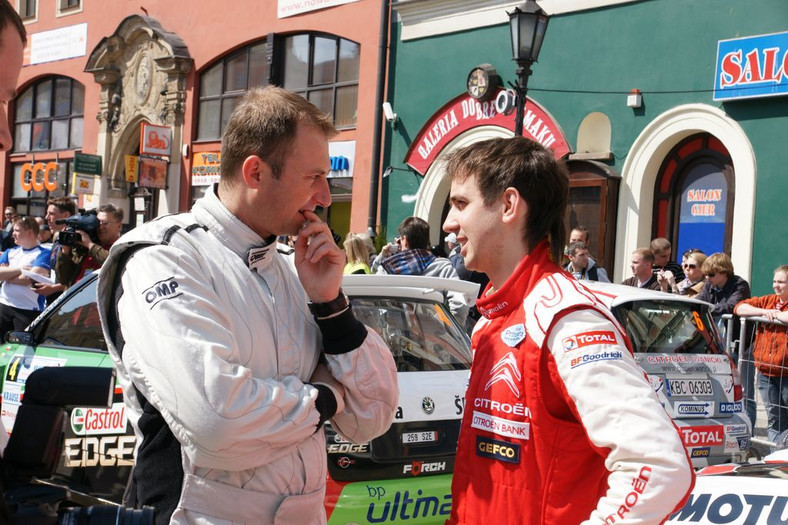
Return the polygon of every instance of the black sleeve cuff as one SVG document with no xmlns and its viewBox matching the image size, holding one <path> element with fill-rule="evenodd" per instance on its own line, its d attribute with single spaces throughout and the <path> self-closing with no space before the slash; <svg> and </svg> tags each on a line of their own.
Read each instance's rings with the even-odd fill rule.
<svg viewBox="0 0 788 525">
<path fill-rule="evenodd" d="M 319 391 L 315 402 L 315 406 L 319 413 L 320 417 L 317 427 L 318 429 L 328 420 L 336 414 L 337 408 L 337 401 L 333 392 L 329 387 L 321 384 L 313 384 L 311 385 Z"/>
<path fill-rule="evenodd" d="M 333 355 L 346 353 L 356 349 L 364 342 L 367 334 L 367 329 L 360 321 L 356 319 L 350 306 L 346 311 L 335 317 L 324 319 L 317 319 L 316 321 L 323 337 L 323 350 L 325 354 Z"/>
</svg>

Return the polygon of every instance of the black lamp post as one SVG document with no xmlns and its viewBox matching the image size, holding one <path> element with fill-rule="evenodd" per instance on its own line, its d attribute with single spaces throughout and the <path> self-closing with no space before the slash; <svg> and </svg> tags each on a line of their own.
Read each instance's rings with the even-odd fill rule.
<svg viewBox="0 0 788 525">
<path fill-rule="evenodd" d="M 515 89 L 517 95 L 516 108 L 515 136 L 523 136 L 523 123 L 528 79 L 531 73 L 531 64 L 537 61 L 549 20 L 549 16 L 542 10 L 535 0 L 526 0 L 522 5 L 515 8 L 513 12 L 509 13 L 513 60 L 517 62 L 518 66 L 516 72 L 518 79 Z"/>
</svg>

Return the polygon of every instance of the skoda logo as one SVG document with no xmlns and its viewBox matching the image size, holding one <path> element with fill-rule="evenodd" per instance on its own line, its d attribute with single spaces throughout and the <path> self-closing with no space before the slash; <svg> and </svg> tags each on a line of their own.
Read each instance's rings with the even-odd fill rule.
<svg viewBox="0 0 788 525">
<path fill-rule="evenodd" d="M 422 408 L 425 413 L 429 415 L 433 413 L 435 408 L 435 405 L 433 400 L 429 397 L 425 397 L 422 401 Z"/>
</svg>

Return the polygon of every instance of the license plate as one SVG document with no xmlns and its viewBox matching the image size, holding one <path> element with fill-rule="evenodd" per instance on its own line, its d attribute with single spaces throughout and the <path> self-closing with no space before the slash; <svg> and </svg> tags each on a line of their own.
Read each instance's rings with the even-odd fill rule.
<svg viewBox="0 0 788 525">
<path fill-rule="evenodd" d="M 708 396 L 713 395 L 713 389 L 711 379 L 668 379 L 669 395 L 677 397 L 702 396 Z"/>
<path fill-rule="evenodd" d="M 438 435 L 437 431 L 422 431 L 420 432 L 406 432 L 402 434 L 402 443 L 406 445 L 408 444 L 429 443 L 438 442 Z"/>
</svg>

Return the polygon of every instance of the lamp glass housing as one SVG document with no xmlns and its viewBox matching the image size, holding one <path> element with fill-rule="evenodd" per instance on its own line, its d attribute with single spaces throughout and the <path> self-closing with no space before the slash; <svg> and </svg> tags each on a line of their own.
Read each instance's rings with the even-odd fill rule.
<svg viewBox="0 0 788 525">
<path fill-rule="evenodd" d="M 522 6 L 516 7 L 513 12 L 509 13 L 513 60 L 518 61 L 535 62 L 538 58 L 550 17 L 545 14 L 534 0 L 527 0 Z"/>
</svg>

